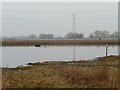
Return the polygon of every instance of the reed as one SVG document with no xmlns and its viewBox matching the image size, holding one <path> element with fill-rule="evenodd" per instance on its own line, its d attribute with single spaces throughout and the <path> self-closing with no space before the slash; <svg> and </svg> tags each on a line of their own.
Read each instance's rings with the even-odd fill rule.
<svg viewBox="0 0 120 90">
<path fill-rule="evenodd" d="M 39 46 L 40 47 L 42 45 L 49 45 L 47 46 L 51 45 L 55 46 L 59 45 L 63 46 L 64 45 L 107 45 L 105 44 L 114 45 L 119 45 L 120 44 L 117 39 L 100 39 L 102 40 L 94 39 L 80 39 L 78 40 L 18 40 L 20 41 L 16 40 L 2 41 L 2 46 Z"/>
</svg>

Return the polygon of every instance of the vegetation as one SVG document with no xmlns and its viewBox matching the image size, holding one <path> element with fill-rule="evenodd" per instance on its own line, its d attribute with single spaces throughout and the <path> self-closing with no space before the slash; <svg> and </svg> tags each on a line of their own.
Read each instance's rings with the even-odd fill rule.
<svg viewBox="0 0 120 90">
<path fill-rule="evenodd" d="M 84 38 L 84 35 L 80 33 L 76 33 L 70 32 L 66 34 L 68 35 L 64 36 L 69 39 L 77 39 Z"/>
<path fill-rule="evenodd" d="M 97 30 L 97 31 L 90 33 L 88 37 L 84 37 L 84 34 L 83 34 L 79 32 L 74 33 L 76 32 L 69 32 L 64 36 L 59 36 L 52 34 L 41 34 L 38 36 L 37 36 L 34 34 L 32 34 L 28 36 L 21 36 L 7 37 L 2 37 L 3 40 L 24 40 L 28 39 L 26 40 L 32 39 L 30 40 L 34 39 L 32 40 L 45 39 L 67 39 L 65 38 L 70 39 L 74 39 L 89 38 L 117 38 L 118 40 L 119 32 L 118 31 L 112 32 L 114 33 L 109 33 L 109 31 L 105 31 Z"/>
<path fill-rule="evenodd" d="M 95 32 L 90 34 L 90 38 L 109 38 L 110 36 L 109 32 L 107 31 L 95 31 Z"/>
<path fill-rule="evenodd" d="M 40 34 L 39 37 L 41 39 L 53 39 L 54 37 L 54 35 L 52 34 Z"/>
<path fill-rule="evenodd" d="M 111 34 L 107 31 L 98 31 L 98 30 L 94 32 L 89 35 L 90 38 L 118 38 L 119 34 L 119 33 L 120 32 L 116 31 Z"/>
<path fill-rule="evenodd" d="M 16 40 L 2 41 L 2 46 L 33 46 L 40 45 L 38 46 L 42 45 L 40 46 L 45 45 L 49 45 L 47 46 L 52 45 L 56 45 L 54 46 L 61 45 L 59 46 L 66 45 L 87 45 L 85 46 L 89 45 L 87 46 L 92 45 L 94 45 L 92 46 L 97 45 L 99 46 L 108 44 L 109 45 L 119 45 L 120 43 L 117 39 L 106 39 L 108 40 L 102 39 L 97 40 L 99 39 L 85 39 L 75 40 L 73 39 L 69 40 L 65 39 L 67 40 Z"/>
<path fill-rule="evenodd" d="M 73 61 L 65 62 L 59 61 L 47 62 L 39 63 L 41 62 L 33 63 L 28 63 L 28 66 L 25 66 L 13 68 L 3 68 L 3 78 L 2 76 L 3 81 L 2 86 L 3 84 L 3 88 L 40 88 L 52 88 L 93 88 L 117 88 L 118 86 L 118 82 L 120 78 L 118 78 L 119 76 L 119 70 L 120 70 L 118 66 L 119 64 L 119 60 L 120 60 L 118 56 L 108 56 L 110 57 L 106 57 L 98 58 L 94 60 L 87 60 L 89 61 L 83 60 L 77 61 L 71 62 Z"/>
</svg>

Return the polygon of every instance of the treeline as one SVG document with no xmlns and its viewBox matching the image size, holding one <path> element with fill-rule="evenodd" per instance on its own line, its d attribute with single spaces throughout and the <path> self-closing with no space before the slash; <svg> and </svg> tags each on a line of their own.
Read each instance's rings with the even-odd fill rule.
<svg viewBox="0 0 120 90">
<path fill-rule="evenodd" d="M 9 37 L 3 37 L 3 39 L 75 39 L 88 38 L 118 38 L 119 34 L 118 36 L 118 31 L 116 31 L 110 34 L 108 31 L 96 31 L 94 32 L 88 35 L 90 36 L 86 37 L 83 37 L 85 36 L 81 33 L 69 32 L 64 36 L 55 37 L 55 35 L 53 34 L 41 34 L 38 36 L 37 36 L 34 34 L 28 35 L 30 36 L 23 36 L 11 37 L 7 38 Z"/>
<path fill-rule="evenodd" d="M 116 31 L 111 34 L 107 31 L 96 31 L 92 33 L 88 36 L 91 38 L 118 38 L 118 33 L 119 35 L 118 31 Z"/>
</svg>

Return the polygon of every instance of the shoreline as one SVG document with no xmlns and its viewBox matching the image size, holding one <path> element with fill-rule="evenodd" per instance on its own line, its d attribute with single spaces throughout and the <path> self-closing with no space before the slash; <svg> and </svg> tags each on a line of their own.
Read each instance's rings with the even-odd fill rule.
<svg viewBox="0 0 120 90">
<path fill-rule="evenodd" d="M 120 58 L 120 56 L 116 55 L 112 55 L 108 56 L 107 57 L 105 56 L 101 57 L 97 57 L 93 59 L 80 60 L 72 61 L 73 60 L 67 61 L 63 60 L 57 61 L 58 60 L 49 61 L 35 62 L 31 62 L 27 63 L 24 65 L 20 65 L 13 67 L 1 67 L 2 69 L 7 68 L 8 69 L 12 69 L 20 67 L 26 67 L 31 65 L 42 64 L 40 65 L 44 64 L 49 63 L 47 64 L 52 63 L 58 63 L 59 64 L 64 63 L 68 64 L 71 63 L 75 64 L 76 63 L 82 63 L 82 62 L 86 63 L 89 62 L 87 63 L 92 62 L 90 63 L 95 62 L 99 62 L 101 58 L 102 59 L 107 58 L 116 57 Z"/>
</svg>

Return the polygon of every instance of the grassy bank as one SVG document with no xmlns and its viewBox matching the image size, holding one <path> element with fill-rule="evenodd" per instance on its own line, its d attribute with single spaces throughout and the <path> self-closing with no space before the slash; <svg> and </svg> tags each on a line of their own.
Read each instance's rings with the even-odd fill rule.
<svg viewBox="0 0 120 90">
<path fill-rule="evenodd" d="M 50 87 L 55 88 L 75 88 L 73 87 L 82 88 L 96 88 L 94 87 L 113 88 L 118 87 L 119 78 L 119 73 L 120 69 L 118 69 L 119 60 L 120 60 L 118 56 L 108 56 L 110 57 L 105 57 L 99 58 L 96 60 L 87 61 L 81 60 L 83 61 L 69 62 L 61 62 L 59 61 L 39 63 L 29 63 L 28 66 L 12 68 L 3 69 L 3 78 L 2 76 L 3 82 L 3 88 L 39 88 L 37 87 L 45 88 L 43 87 L 48 88 Z"/>
</svg>

